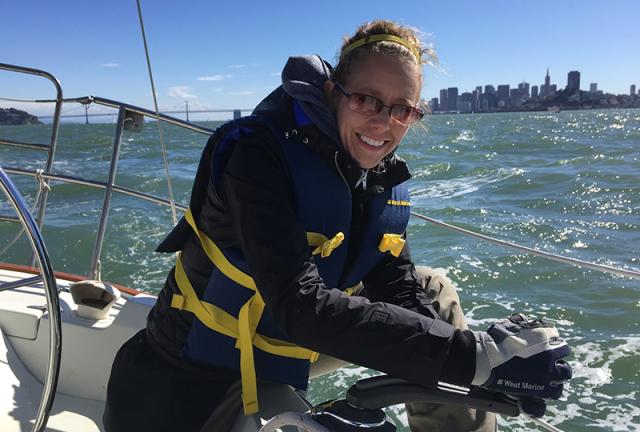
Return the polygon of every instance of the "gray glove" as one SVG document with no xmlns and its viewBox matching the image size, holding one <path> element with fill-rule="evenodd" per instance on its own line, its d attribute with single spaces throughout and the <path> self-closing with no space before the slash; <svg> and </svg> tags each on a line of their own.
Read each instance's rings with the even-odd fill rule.
<svg viewBox="0 0 640 432">
<path fill-rule="evenodd" d="M 476 371 L 472 382 L 473 386 L 480 386 L 490 390 L 516 396 L 525 400 L 529 399 L 529 405 L 536 407 L 531 410 L 523 409 L 534 416 L 541 416 L 544 412 L 544 404 L 536 399 L 557 399 L 562 395 L 564 381 L 570 379 L 572 375 L 571 366 L 561 359 L 570 354 L 571 350 L 565 341 L 559 337 L 559 333 L 552 322 L 544 320 L 529 320 L 521 314 L 515 314 L 507 318 L 496 322 L 485 332 L 474 332 L 476 339 Z"/>
</svg>

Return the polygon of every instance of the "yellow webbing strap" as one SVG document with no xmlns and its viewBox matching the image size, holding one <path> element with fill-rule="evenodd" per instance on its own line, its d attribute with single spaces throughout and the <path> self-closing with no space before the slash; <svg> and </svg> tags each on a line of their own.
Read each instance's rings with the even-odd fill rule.
<svg viewBox="0 0 640 432">
<path fill-rule="evenodd" d="M 345 236 L 342 232 L 338 232 L 335 236 L 328 240 L 323 234 L 314 232 L 307 232 L 307 241 L 310 246 L 316 246 L 316 248 L 312 251 L 312 255 L 316 255 L 320 254 L 323 259 L 329 256 L 333 250 L 340 246 L 343 241 Z"/>
<path fill-rule="evenodd" d="M 209 237 L 198 229 L 190 209 L 185 212 L 185 218 L 197 236 L 200 240 L 203 249 L 209 258 L 227 277 L 240 285 L 257 292 L 256 285 L 252 278 L 229 262 L 222 252 Z"/>
<path fill-rule="evenodd" d="M 240 366 L 243 394 L 243 405 L 246 416 L 258 411 L 257 394 L 257 385 L 252 345 L 271 354 L 315 362 L 318 357 L 317 353 L 282 340 L 270 338 L 254 332 L 257 325 L 256 317 L 260 317 L 264 308 L 264 302 L 258 293 L 250 298 L 241 308 L 239 320 L 222 309 L 210 303 L 202 301 L 198 298 L 185 272 L 179 255 L 176 265 L 175 278 L 182 295 L 174 294 L 171 305 L 172 307 L 194 313 L 201 322 L 213 330 L 232 338 L 237 339 L 236 348 L 240 349 L 241 362 Z"/>
<path fill-rule="evenodd" d="M 256 301 L 256 295 L 253 295 L 241 308 L 239 314 L 239 336 L 236 343 L 236 348 L 240 349 L 240 365 L 242 392 L 243 409 L 246 416 L 258 412 L 259 408 L 257 396 L 257 382 L 252 341 L 255 331 L 255 327 L 251 329 L 250 316 L 259 306 Z M 259 314 L 262 315 L 263 307 L 259 309 Z"/>
<path fill-rule="evenodd" d="M 363 286 L 359 283 L 355 285 L 347 288 L 342 291 L 343 294 L 347 296 L 351 296 L 357 294 L 355 293 L 359 292 L 362 287 Z"/>
<path fill-rule="evenodd" d="M 385 252 L 389 251 L 393 256 L 398 257 L 403 249 L 405 242 L 401 234 L 390 234 L 388 233 L 383 235 L 381 242 L 379 244 L 378 248 L 380 252 Z"/>
<path fill-rule="evenodd" d="M 212 304 L 200 300 L 194 290 L 184 270 L 180 254 L 176 264 L 175 278 L 182 295 L 174 294 L 171 305 L 172 307 L 194 313 L 201 322 L 211 329 L 232 338 L 236 339 L 235 347 L 240 350 L 240 366 L 243 395 L 243 407 L 246 416 L 258 412 L 257 391 L 257 383 L 252 345 L 270 354 L 315 362 L 320 354 L 291 343 L 277 339 L 264 336 L 255 332 L 264 310 L 265 304 L 252 278 L 229 262 L 222 252 L 209 237 L 198 229 L 191 211 L 187 210 L 185 218 L 199 239 L 204 251 L 210 259 L 227 277 L 240 285 L 252 290 L 254 294 L 241 308 L 237 319 L 222 309 Z"/>
</svg>

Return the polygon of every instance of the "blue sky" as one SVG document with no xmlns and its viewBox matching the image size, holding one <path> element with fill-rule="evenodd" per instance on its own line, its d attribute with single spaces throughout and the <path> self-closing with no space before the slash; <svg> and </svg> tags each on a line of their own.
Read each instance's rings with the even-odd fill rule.
<svg viewBox="0 0 640 432">
<path fill-rule="evenodd" d="M 318 53 L 333 63 L 342 37 L 352 32 L 358 24 L 377 18 L 388 18 L 420 28 L 434 45 L 441 61 L 441 70 L 425 69 L 424 99 L 436 96 L 441 88 L 456 86 L 462 91 L 471 90 L 477 85 L 516 84 L 524 79 L 533 85 L 543 83 L 546 67 L 550 68 L 552 82 L 564 88 L 568 70 L 581 70 L 581 88 L 588 89 L 589 82 L 597 82 L 600 89 L 615 93 L 628 93 L 630 84 L 640 85 L 640 2 L 636 0 L 602 1 L 547 1 L 465 0 L 435 1 L 423 0 L 350 2 L 346 1 L 191 1 L 141 0 L 160 109 L 177 109 L 188 99 L 192 108 L 250 108 L 279 84 L 279 73 L 289 55 Z M 67 97 L 96 95 L 149 107 L 152 102 L 138 20 L 135 0 L 86 1 L 2 0 L 0 19 L 4 36 L 0 53 L 0 62 L 46 69 L 58 77 Z M 51 98 L 53 94 L 48 86 L 33 78 L 19 79 L 6 72 L 0 72 L 0 96 L 22 98 Z"/>
</svg>

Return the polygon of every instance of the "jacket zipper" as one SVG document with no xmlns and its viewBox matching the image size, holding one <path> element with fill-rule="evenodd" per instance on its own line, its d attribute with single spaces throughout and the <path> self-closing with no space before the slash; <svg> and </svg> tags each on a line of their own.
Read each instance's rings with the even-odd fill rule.
<svg viewBox="0 0 640 432">
<path fill-rule="evenodd" d="M 339 166 L 338 159 L 339 151 L 336 151 L 334 155 L 334 160 L 336 168 L 346 187 L 349 194 L 350 200 L 352 200 L 353 199 L 350 187 L 346 179 Z"/>
</svg>

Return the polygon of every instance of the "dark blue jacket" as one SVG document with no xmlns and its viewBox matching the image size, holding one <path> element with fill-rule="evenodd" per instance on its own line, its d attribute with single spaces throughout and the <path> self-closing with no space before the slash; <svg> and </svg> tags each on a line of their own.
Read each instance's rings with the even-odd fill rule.
<svg viewBox="0 0 640 432">
<path fill-rule="evenodd" d="M 468 384 L 473 376 L 475 353 L 468 341 L 474 338 L 465 332 L 455 331 L 449 325 L 438 319 L 434 309 L 421 290 L 407 244 L 398 258 L 387 254 L 362 278 L 365 290 L 362 295 L 346 297 L 334 286 L 328 286 L 320 274 L 308 247 L 305 229 L 296 212 L 293 176 L 281 146 L 270 131 L 258 127 L 243 136 L 226 157 L 223 172 L 216 172 L 212 156 L 216 144 L 228 130 L 228 125 L 217 130 L 204 150 L 192 192 L 190 207 L 199 227 L 222 248 L 235 248 L 241 251 L 274 323 L 297 345 L 425 385 L 433 385 L 445 376 L 451 383 Z M 351 268 L 363 252 L 362 247 L 368 228 L 367 216 L 373 197 L 384 193 L 410 178 L 405 162 L 392 155 L 368 175 L 367 189 L 354 186 L 361 171 L 341 147 L 311 124 L 300 125 L 296 119 L 291 98 L 279 88 L 263 102 L 259 114 L 268 116 L 283 133 L 296 133 L 336 177 L 343 175 L 351 193 L 351 223 L 346 249 L 345 268 Z M 148 320 L 148 335 L 153 346 L 167 358 L 184 367 L 197 368 L 208 374 L 231 373 L 235 372 L 185 361 L 183 349 L 193 323 L 192 314 L 170 308 L 171 298 L 178 292 L 173 269 Z M 189 227 L 182 221 L 160 246 L 160 252 L 182 250 L 186 258 L 184 265 L 199 296 L 203 294 L 213 267 Z"/>
</svg>

